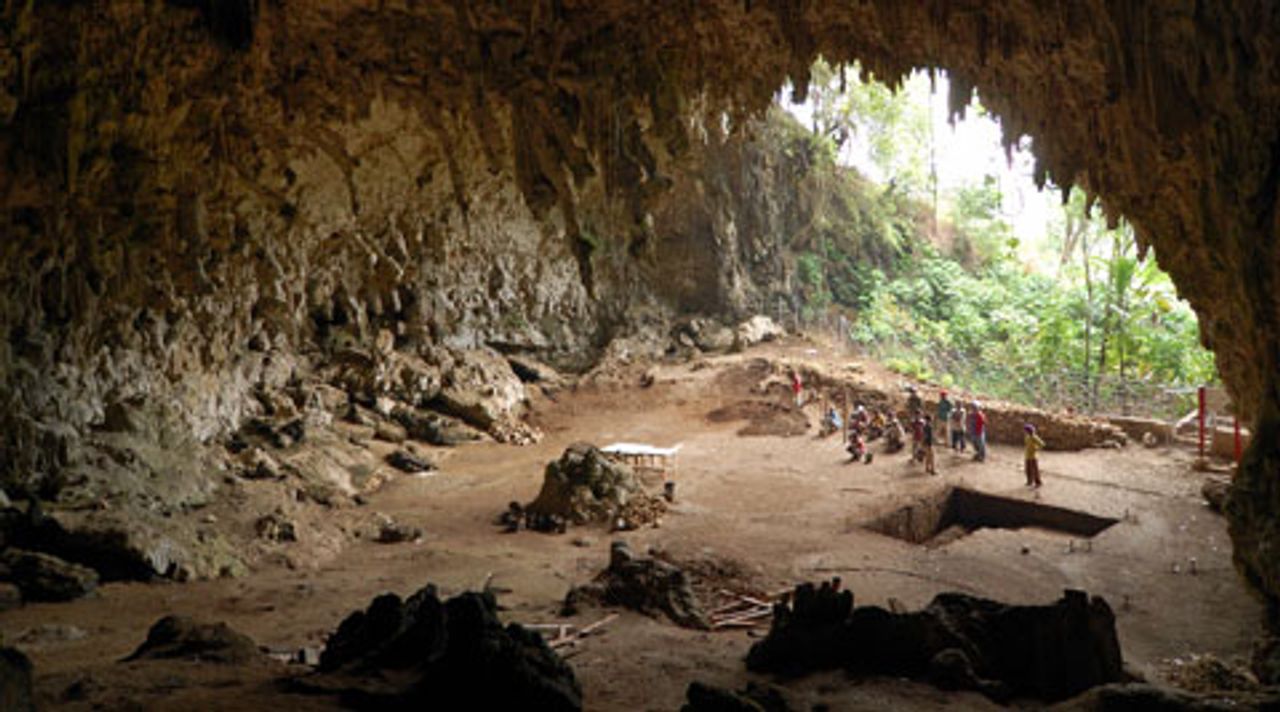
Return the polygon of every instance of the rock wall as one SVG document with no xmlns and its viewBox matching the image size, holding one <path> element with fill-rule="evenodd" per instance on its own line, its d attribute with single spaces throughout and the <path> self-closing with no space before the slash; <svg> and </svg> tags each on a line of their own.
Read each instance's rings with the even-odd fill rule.
<svg viewBox="0 0 1280 712">
<path fill-rule="evenodd" d="M 1246 574 L 1270 596 L 1280 596 L 1280 437 L 1280 258 L 1275 251 L 1280 191 L 1280 8 L 1265 0 L 1201 2 L 898 2 L 828 3 L 720 0 L 695 3 L 391 0 L 8 3 L 0 16 L 0 176 L 4 235 L 0 303 L 5 478 L 66 469 L 77 437 L 119 403 L 142 399 L 182 436 L 206 441 L 243 417 L 253 384 L 281 379 L 335 338 L 369 339 L 374 324 L 389 327 L 399 344 L 489 344 L 544 350 L 575 361 L 627 324 L 647 321 L 665 287 L 652 208 L 675 182 L 671 161 L 715 126 L 742 127 L 789 78 L 803 97 L 808 68 L 819 53 L 835 64 L 854 59 L 890 82 L 918 65 L 950 69 L 953 107 L 961 109 L 976 86 L 1013 141 L 1030 133 L 1043 174 L 1101 197 L 1110 216 L 1126 215 L 1196 310 L 1234 401 L 1257 425 L 1230 510 L 1237 558 Z M 676 268 L 701 271 L 720 260 L 687 259 Z"/>
</svg>

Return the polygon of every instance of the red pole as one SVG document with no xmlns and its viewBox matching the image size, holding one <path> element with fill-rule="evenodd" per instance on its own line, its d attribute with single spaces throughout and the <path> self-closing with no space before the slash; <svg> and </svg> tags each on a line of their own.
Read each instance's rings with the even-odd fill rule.
<svg viewBox="0 0 1280 712">
<path fill-rule="evenodd" d="M 1234 431 L 1234 452 L 1236 465 L 1239 466 L 1242 455 L 1242 442 L 1238 417 L 1233 417 Z"/>
<path fill-rule="evenodd" d="M 1201 459 L 1205 459 L 1205 421 L 1206 399 L 1206 389 L 1202 385 L 1198 390 L 1198 419 L 1199 441 L 1199 455 Z"/>
</svg>

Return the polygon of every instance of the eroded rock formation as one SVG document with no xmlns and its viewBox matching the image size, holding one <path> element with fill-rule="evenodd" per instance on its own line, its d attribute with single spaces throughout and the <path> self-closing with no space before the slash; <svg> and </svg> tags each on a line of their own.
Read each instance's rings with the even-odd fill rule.
<svg viewBox="0 0 1280 712">
<path fill-rule="evenodd" d="M 105 3 L 9 3 L 0 18 L 0 182 L 5 240 L 0 268 L 0 456 L 5 484 L 55 494 L 108 454 L 141 450 L 88 444 L 94 428 L 165 442 L 168 450 L 199 446 L 234 430 L 257 409 L 249 395 L 257 387 L 281 388 L 316 358 L 389 332 L 394 349 L 450 347 L 531 351 L 562 365 L 583 365 L 613 336 L 660 322 L 666 306 L 745 301 L 733 246 L 696 238 L 724 252 L 710 261 L 659 237 L 654 217 L 676 179 L 678 157 L 745 125 L 789 78 L 800 96 L 813 59 L 854 60 L 890 82 L 916 66 L 941 66 L 951 71 L 952 107 L 962 108 L 975 86 L 1004 123 L 1008 142 L 1029 133 L 1044 174 L 1102 197 L 1110 216 L 1126 215 L 1195 308 L 1236 403 L 1255 420 L 1255 437 L 1228 509 L 1239 563 L 1252 582 L 1270 596 L 1280 595 L 1280 452 L 1280 307 L 1277 303 L 1280 88 L 1280 9 L 1265 0 L 1142 3 L 1122 2 L 808 2 L 718 0 L 690 3 L 327 0 L 315 2 Z M 208 478 L 176 476 L 172 495 L 198 507 Z M 701 272 L 717 265 L 727 288 L 706 289 L 670 270 Z M 667 253 L 689 256 L 663 267 Z"/>
</svg>

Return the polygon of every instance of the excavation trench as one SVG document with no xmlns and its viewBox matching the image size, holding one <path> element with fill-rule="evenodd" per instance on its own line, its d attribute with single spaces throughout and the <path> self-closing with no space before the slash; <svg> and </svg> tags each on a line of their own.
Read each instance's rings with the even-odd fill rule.
<svg viewBox="0 0 1280 712">
<path fill-rule="evenodd" d="M 992 495 L 960 487 L 950 487 L 900 507 L 868 523 L 866 529 L 912 543 L 933 547 L 945 545 L 982 528 L 1016 529 L 1035 528 L 1087 538 L 1092 538 L 1117 522 L 1116 519 L 1096 516 L 1088 513 L 1039 503 Z"/>
</svg>

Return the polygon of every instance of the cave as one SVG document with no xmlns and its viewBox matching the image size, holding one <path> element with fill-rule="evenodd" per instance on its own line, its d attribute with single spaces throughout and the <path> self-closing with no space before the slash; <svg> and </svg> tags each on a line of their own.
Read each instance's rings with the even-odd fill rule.
<svg viewBox="0 0 1280 712">
<path fill-rule="evenodd" d="M 196 592 L 269 563 L 292 571 L 312 565 L 270 547 L 305 536 L 331 555 L 350 532 L 321 514 L 301 534 L 286 520 L 302 506 L 337 509 L 361 501 L 386 478 L 377 458 L 350 452 L 350 441 L 535 444 L 541 434 L 527 420 L 526 385 L 553 389 L 558 373 L 583 374 L 620 360 L 662 356 L 674 325 L 691 317 L 734 325 L 774 307 L 786 271 L 768 235 L 790 228 L 787 211 L 748 196 L 786 183 L 786 176 L 739 166 L 729 147 L 749 137 L 781 87 L 802 99 L 813 62 L 852 63 L 890 84 L 919 67 L 949 72 L 952 111 L 962 111 L 975 91 L 1001 121 L 1009 147 L 1030 136 L 1040 178 L 1098 201 L 1110 220 L 1127 219 L 1194 309 L 1233 402 L 1254 433 L 1226 501 L 1232 556 L 1238 574 L 1272 614 L 1280 598 L 1280 306 L 1277 301 L 1280 176 L 1280 6 L 1261 0 L 1186 2 L 811 2 L 411 1 L 158 0 L 144 3 L 7 2 L 0 12 L 0 194 L 4 196 L 0 307 L 0 489 L 23 509 L 3 521 L 6 546 L 52 532 L 71 565 L 101 568 L 103 580 L 179 580 Z M 429 452 L 403 446 L 399 459 L 426 483 L 439 466 Z M 251 513 L 242 506 L 250 497 L 273 497 L 273 509 Z M 720 181 L 697 172 L 720 164 Z"/>
</svg>

